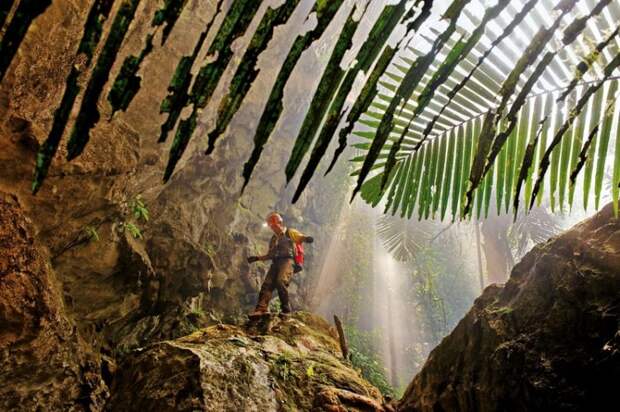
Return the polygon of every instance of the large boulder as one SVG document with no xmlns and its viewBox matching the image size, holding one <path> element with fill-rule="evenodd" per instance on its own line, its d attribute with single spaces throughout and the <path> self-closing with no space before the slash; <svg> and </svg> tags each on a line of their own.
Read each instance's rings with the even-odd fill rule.
<svg viewBox="0 0 620 412">
<path fill-rule="evenodd" d="M 362 378 L 341 356 L 336 333 L 322 318 L 302 312 L 287 319 L 274 318 L 270 323 L 248 328 L 222 324 L 203 329 L 183 338 L 157 343 L 130 353 L 119 367 L 111 389 L 112 395 L 106 407 L 111 411 L 192 411 L 196 410 L 213 411 L 380 411 L 391 410 L 384 403 L 379 391 Z"/>
<path fill-rule="evenodd" d="M 400 402 L 399 409 L 403 411 L 598 411 L 615 409 L 609 405 L 617 404 L 617 391 L 620 378 L 620 221 L 613 217 L 612 208 L 608 206 L 595 216 L 554 239 L 535 247 L 513 270 L 506 286 L 490 285 L 456 328 L 430 355 L 424 368 L 414 379 Z"/>
</svg>

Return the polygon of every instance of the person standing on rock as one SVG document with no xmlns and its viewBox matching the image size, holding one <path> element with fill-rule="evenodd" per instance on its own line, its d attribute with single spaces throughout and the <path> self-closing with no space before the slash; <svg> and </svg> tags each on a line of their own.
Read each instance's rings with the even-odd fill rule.
<svg viewBox="0 0 620 412">
<path fill-rule="evenodd" d="M 303 243 L 312 243 L 314 239 L 310 236 L 306 236 L 294 229 L 285 228 L 281 215 L 273 211 L 267 216 L 266 223 L 274 233 L 269 244 L 269 249 L 266 255 L 248 257 L 248 263 L 271 260 L 272 264 L 263 282 L 259 293 L 257 306 L 251 316 L 258 316 L 268 313 L 268 307 L 274 289 L 276 289 L 281 303 L 281 310 L 283 314 L 288 314 L 292 311 L 289 302 L 288 287 L 293 273 L 300 271 L 303 260 Z"/>
</svg>

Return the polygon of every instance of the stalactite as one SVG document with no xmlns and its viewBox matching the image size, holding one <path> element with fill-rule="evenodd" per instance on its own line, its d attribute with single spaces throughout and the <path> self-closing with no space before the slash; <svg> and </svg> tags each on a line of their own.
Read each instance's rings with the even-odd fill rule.
<svg viewBox="0 0 620 412">
<path fill-rule="evenodd" d="M 32 184 L 32 190 L 35 194 L 40 188 L 48 172 L 49 167 L 58 148 L 72 109 L 80 90 L 78 82 L 79 77 L 84 70 L 90 66 L 96 48 L 101 38 L 102 32 L 102 22 L 109 16 L 114 0 L 96 0 L 90 8 L 84 27 L 82 37 L 77 49 L 76 58 L 81 54 L 86 55 L 86 60 L 82 66 L 73 66 L 66 80 L 64 93 L 60 104 L 54 113 L 53 124 L 47 138 L 38 151 L 37 156 L 34 176 Z"/>
<path fill-rule="evenodd" d="M 125 0 L 121 5 L 115 17 L 109 34 L 89 80 L 78 115 L 71 133 L 67 148 L 68 152 L 67 159 L 71 160 L 80 155 L 89 141 L 90 131 L 98 121 L 100 116 L 97 106 L 98 100 L 109 77 L 110 71 L 133 19 L 140 0 Z"/>
</svg>

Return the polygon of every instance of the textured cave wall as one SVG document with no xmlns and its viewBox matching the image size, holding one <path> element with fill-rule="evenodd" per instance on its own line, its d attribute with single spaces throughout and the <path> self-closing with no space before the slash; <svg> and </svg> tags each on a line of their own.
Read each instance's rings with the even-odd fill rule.
<svg viewBox="0 0 620 412">
<path fill-rule="evenodd" d="M 47 136 L 69 74 L 90 2 L 82 0 L 56 1 L 32 24 L 0 87 L 0 190 L 15 195 L 33 226 L 33 236 L 49 253 L 69 318 L 74 319 L 81 333 L 97 351 L 112 355 L 155 340 L 181 336 L 214 319 L 234 320 L 254 304 L 265 266 L 247 266 L 246 255 L 264 250 L 270 234 L 262 226 L 262 219 L 272 208 L 280 209 L 292 225 L 318 238 L 308 252 L 307 270 L 292 285 L 293 303 L 302 308 L 315 270 L 320 270 L 321 251 L 332 233 L 321 229 L 323 223 L 336 216 L 340 203 L 312 186 L 296 206 L 290 206 L 290 188 L 285 188 L 282 171 L 304 111 L 302 105 L 314 83 L 307 78 L 320 63 L 315 53 L 306 53 L 286 92 L 288 104 L 275 138 L 278 143 L 268 146 L 243 197 L 239 197 L 241 167 L 251 150 L 251 141 L 259 114 L 278 67 L 277 60 L 283 60 L 295 32 L 308 28 L 302 24 L 313 2 L 305 0 L 288 25 L 277 29 L 272 45 L 259 60 L 262 69 L 246 101 L 212 156 L 203 156 L 204 142 L 200 137 L 210 128 L 215 107 L 208 107 L 202 112 L 197 134 L 168 185 L 161 183 L 169 146 L 156 143 L 163 117 L 159 113 L 159 106 L 179 57 L 191 53 L 195 40 L 214 12 L 214 1 L 189 1 L 164 47 L 159 47 L 159 34 L 155 40 L 156 47 L 143 64 L 140 73 L 143 85 L 127 111 L 116 113 L 113 119 L 106 97 L 112 81 L 107 82 L 98 104 L 102 117 L 93 130 L 84 154 L 71 162 L 65 161 L 67 130 L 43 187 L 35 197 L 29 193 L 36 151 Z M 160 2 L 142 2 L 113 66 L 110 79 L 114 78 L 125 57 L 140 51 L 152 17 Z M 145 239 L 137 240 L 119 230 L 123 222 L 131 217 L 126 204 L 140 194 L 150 210 L 151 220 L 139 224 Z M 237 53 L 243 50 L 259 19 L 255 18 L 246 35 L 233 45 Z M 320 184 L 338 185 L 347 171 L 343 168 L 330 179 L 320 179 Z M 88 227 L 97 227 L 99 241 L 84 241 L 84 231 Z M 233 68 L 227 71 L 215 93 L 220 96 L 238 61 L 233 58 Z M 104 22 L 104 39 L 110 28 L 112 18 Z M 78 79 L 84 88 L 89 72 Z M 71 115 L 73 120 L 80 102 L 80 96 Z M 271 2 L 263 2 L 260 14 Z M 112 16 L 121 2 L 115 2 Z"/>
<path fill-rule="evenodd" d="M 617 384 L 620 378 L 620 220 L 613 217 L 613 208 L 609 205 L 598 214 L 561 235 L 535 247 L 513 270 L 505 286 L 493 285 L 487 288 L 458 326 L 431 353 L 424 367 L 409 386 L 400 404 L 400 411 L 561 411 L 610 410 L 610 405 L 617 404 Z"/>
<path fill-rule="evenodd" d="M 312 197 L 317 189 L 311 188 L 297 206 L 291 206 L 281 173 L 304 109 L 299 105 L 314 84 L 306 80 L 319 63 L 314 53 L 307 53 L 287 90 L 287 119 L 276 133 L 277 144 L 269 145 L 245 194 L 240 198 L 240 168 L 250 152 L 254 127 L 278 66 L 275 61 L 284 59 L 294 33 L 308 27 L 301 25 L 313 2 L 303 2 L 288 26 L 277 29 L 272 45 L 258 61 L 262 71 L 227 135 L 222 138 L 213 156 L 203 156 L 204 141 L 200 138 L 211 126 L 215 103 L 204 110 L 195 138 L 169 184 L 161 183 L 169 146 L 156 144 L 163 117 L 158 110 L 169 80 L 180 57 L 191 52 L 196 39 L 216 9 L 213 1 L 189 1 L 164 47 L 156 36 L 156 47 L 141 66 L 142 87 L 126 113 L 120 112 L 110 119 L 111 110 L 105 96 L 125 56 L 139 52 L 159 2 L 141 2 L 99 102 L 102 118 L 93 130 L 84 154 L 71 162 L 65 162 L 67 131 L 44 185 L 35 197 L 29 193 L 36 151 L 48 134 L 65 86 L 90 3 L 86 1 L 56 1 L 32 24 L 0 88 L 0 189 L 17 196 L 36 230 L 36 236 L 49 250 L 70 313 L 96 346 L 107 344 L 100 339 L 104 335 L 112 348 L 122 343 L 130 346 L 150 340 L 185 334 L 194 326 L 183 317 L 196 309 L 213 310 L 219 316 L 234 316 L 251 308 L 265 267 L 249 267 L 245 261 L 246 254 L 265 250 L 269 233 L 262 228 L 262 218 L 273 208 L 281 210 L 293 226 L 316 236 L 319 241 L 308 252 L 308 270 L 293 284 L 294 304 L 303 306 L 306 280 L 319 265 L 322 242 L 331 235 L 320 230 L 327 209 L 341 207 Z M 129 216 L 126 203 L 140 193 L 152 214 L 149 222 L 140 224 L 145 240 L 136 242 L 118 229 Z M 89 225 L 98 229 L 99 242 L 75 242 Z M 243 50 L 260 18 L 256 18 L 245 36 L 233 45 L 238 54 Z M 212 102 L 217 103 L 236 63 L 226 73 Z M 111 17 L 104 24 L 104 38 L 109 30 Z M 88 73 L 79 78 L 83 89 Z M 111 14 L 119 7 L 116 1 Z M 72 116 L 76 115 L 79 97 Z"/>
<path fill-rule="evenodd" d="M 32 226 L 26 217 L 19 203 L 13 196 L 0 192 L 0 304 L 0 410 L 40 410 L 100 409 L 108 393 L 101 376 L 101 359 L 90 350 L 90 346 L 83 340 L 74 323 L 67 315 L 56 275 L 48 262 L 48 257 L 42 252 L 33 236 Z"/>
</svg>

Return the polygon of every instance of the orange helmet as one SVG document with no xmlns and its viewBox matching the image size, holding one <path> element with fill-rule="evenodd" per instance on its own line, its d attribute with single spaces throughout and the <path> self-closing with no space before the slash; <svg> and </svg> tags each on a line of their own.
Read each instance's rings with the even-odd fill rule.
<svg viewBox="0 0 620 412">
<path fill-rule="evenodd" d="M 283 219 L 279 213 L 275 212 L 272 212 L 267 216 L 266 221 L 269 225 L 276 224 L 281 224 L 283 223 Z"/>
</svg>

